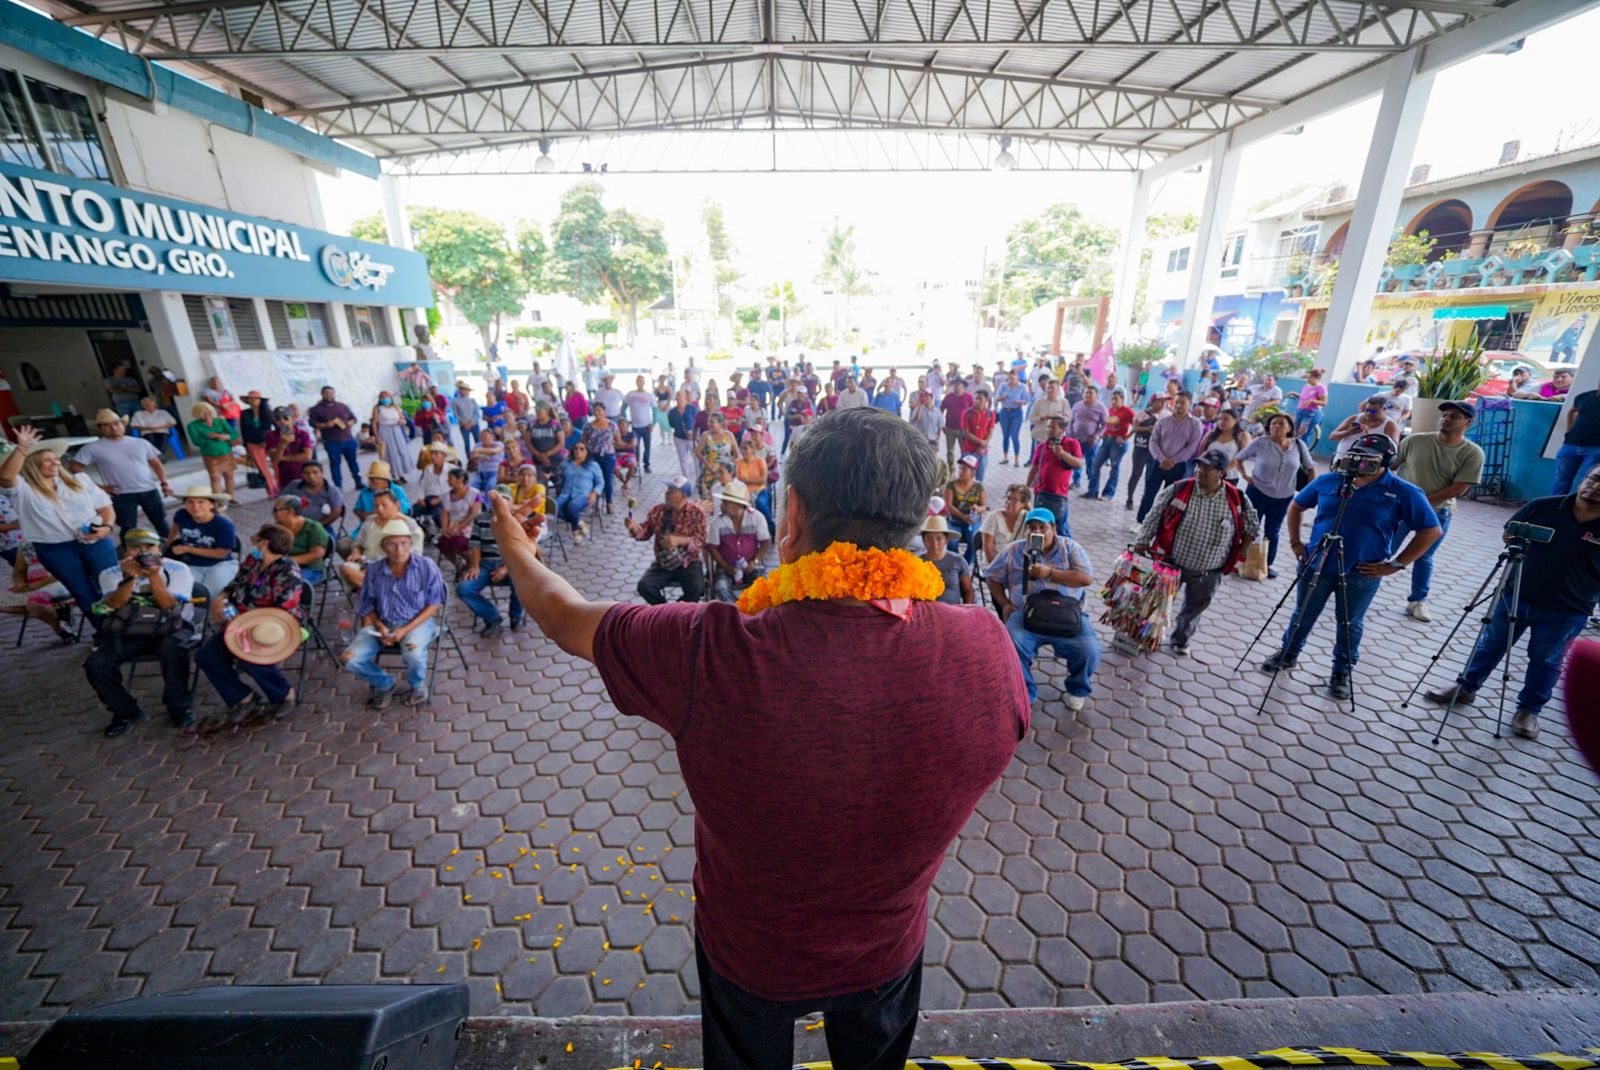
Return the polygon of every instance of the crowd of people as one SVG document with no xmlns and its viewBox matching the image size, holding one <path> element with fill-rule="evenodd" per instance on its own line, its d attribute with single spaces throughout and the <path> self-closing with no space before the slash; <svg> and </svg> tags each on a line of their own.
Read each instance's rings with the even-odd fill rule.
<svg viewBox="0 0 1600 1070">
<path fill-rule="evenodd" d="M 380 394 L 364 421 L 330 386 L 308 411 L 273 405 L 255 390 L 235 398 L 214 380 L 181 432 L 201 459 L 210 482 L 173 492 L 162 449 L 179 430 L 165 408 L 141 397 L 128 415 L 105 409 L 96 418 L 100 437 L 63 464 L 27 439 L 6 460 L 0 510 L 27 516 L 7 554 L 14 567 L 12 610 L 40 615 L 67 642 L 70 604 L 86 617 L 96 636 L 97 672 L 90 675 L 113 717 L 111 735 L 133 723 L 127 695 L 114 695 L 112 663 L 162 652 L 180 677 L 175 648 L 200 647 L 187 592 L 162 626 L 161 643 L 134 642 L 121 620 L 146 602 L 160 609 L 167 593 L 203 591 L 214 616 L 225 607 L 274 608 L 303 620 L 304 603 L 328 599 L 346 608 L 352 634 L 342 657 L 375 706 L 428 700 L 427 655 L 440 626 L 447 582 L 487 636 L 521 628 L 527 613 L 512 591 L 504 614 L 491 589 L 512 587 L 489 527 L 498 490 L 536 547 L 559 526 L 575 546 L 625 497 L 625 535 L 652 546 L 636 594 L 649 605 L 678 600 L 734 602 L 766 574 L 777 528 L 775 504 L 787 456 L 832 411 L 870 408 L 898 417 L 927 448 L 935 466 L 926 518 L 913 537 L 924 558 L 939 570 L 941 602 L 989 604 L 1006 625 L 1030 696 L 1036 694 L 1031 665 L 1045 645 L 1067 662 L 1066 705 L 1081 709 L 1102 655 L 1094 628 L 1080 623 L 1070 635 L 1030 629 L 1029 598 L 1050 597 L 1088 618 L 1088 595 L 1105 581 L 1071 531 L 1076 504 L 1117 501 L 1132 513 L 1129 546 L 1177 570 L 1182 597 L 1166 637 L 1173 654 L 1185 656 L 1224 577 L 1236 571 L 1259 539 L 1267 578 L 1275 580 L 1285 530 L 1299 576 L 1292 619 L 1267 671 L 1294 667 L 1313 624 L 1331 597 L 1338 626 L 1327 685 L 1330 695 L 1350 694 L 1364 618 L 1383 576 L 1411 570 L 1406 614 L 1426 623 L 1434 557 L 1460 497 L 1480 479 L 1484 452 L 1467 436 L 1476 413 L 1471 401 L 1445 403 L 1437 431 L 1408 434 L 1415 366 L 1398 365 L 1387 387 L 1327 431 L 1354 477 L 1318 473 L 1309 445 L 1317 439 L 1328 396 L 1323 373 L 1313 369 L 1300 393 L 1286 397 L 1273 376 L 1225 376 L 1219 366 L 1202 368 L 1197 389 L 1186 389 L 1174 366 L 1138 368 L 1125 386 L 1112 370 L 1093 375 L 1083 355 L 1072 360 L 1022 356 L 964 372 L 951 362 L 905 376 L 855 361 L 766 363 L 730 373 L 724 388 L 691 360 L 629 389 L 601 361 L 568 380 L 534 366 L 525 386 L 490 377 L 480 399 L 472 383 L 436 384 L 419 363 Z M 282 713 L 293 705 L 281 679 L 251 670 L 257 690 L 241 683 L 224 646 L 200 660 L 234 718 Z M 1582 524 L 1586 473 L 1600 459 L 1600 403 L 1588 392 L 1573 407 L 1560 477 Z M 226 515 L 236 497 L 234 474 L 241 462 L 273 501 L 271 522 L 246 538 Z M 632 482 L 662 459 L 679 470 L 636 518 Z M 994 443 L 1000 466 L 1016 470 L 992 508 L 986 483 Z M 1547 697 L 1534 688 L 1519 709 L 1518 730 L 1531 735 Z M 188 698 L 166 694 L 167 714 L 177 724 L 191 723 Z M 405 677 L 398 679 L 377 666 L 385 650 L 399 655 Z M 1315 510 L 1310 541 L 1301 539 L 1301 514 Z M 1564 646 L 1546 625 L 1535 647 Z M 1339 539 L 1327 539 L 1344 503 Z M 673 441 L 673 453 L 655 451 L 656 439 Z"/>
</svg>

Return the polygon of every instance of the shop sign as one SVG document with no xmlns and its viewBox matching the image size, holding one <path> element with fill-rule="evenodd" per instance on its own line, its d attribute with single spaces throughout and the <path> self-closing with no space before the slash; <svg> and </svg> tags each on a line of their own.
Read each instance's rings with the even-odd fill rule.
<svg viewBox="0 0 1600 1070">
<path fill-rule="evenodd" d="M 95 182 L 9 164 L 0 164 L 0 281 L 28 281 L 55 284 L 420 307 L 433 304 L 425 257 L 413 252 L 256 217 L 250 217 Z"/>
</svg>

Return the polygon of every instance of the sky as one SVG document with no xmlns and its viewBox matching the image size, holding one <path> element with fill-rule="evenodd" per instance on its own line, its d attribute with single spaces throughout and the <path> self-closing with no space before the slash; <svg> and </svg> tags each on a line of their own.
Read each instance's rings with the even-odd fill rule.
<svg viewBox="0 0 1600 1070">
<path fill-rule="evenodd" d="M 708 197 L 721 203 L 737 250 L 736 263 L 748 280 L 809 282 L 817 272 L 823 235 L 835 221 L 854 226 L 860 262 L 877 272 L 880 293 L 928 280 L 975 279 L 1013 224 L 1058 201 L 1074 202 L 1089 216 L 1120 228 L 1126 227 L 1134 178 L 1130 173 L 1015 172 L 987 173 L 605 175 L 607 201 L 661 219 L 674 250 L 703 241 L 698 211 Z M 1436 78 L 1414 163 L 1430 163 L 1434 179 L 1494 165 L 1504 142 L 1520 138 L 1524 157 L 1600 140 L 1600 114 L 1578 80 L 1551 73 L 1589 71 L 1600 36 L 1600 8 L 1530 38 L 1519 53 L 1481 56 L 1444 71 Z M 1376 98 L 1311 122 L 1300 135 L 1282 135 L 1249 147 L 1241 163 L 1235 213 L 1299 186 L 1341 181 L 1356 189 L 1377 109 Z M 562 193 L 583 175 L 430 177 L 401 180 L 405 202 L 474 210 L 508 222 L 515 217 L 552 220 Z M 370 179 L 322 179 L 329 228 L 341 232 L 380 202 Z M 1198 210 L 1204 176 L 1183 174 L 1163 183 L 1152 194 L 1151 212 Z"/>
</svg>

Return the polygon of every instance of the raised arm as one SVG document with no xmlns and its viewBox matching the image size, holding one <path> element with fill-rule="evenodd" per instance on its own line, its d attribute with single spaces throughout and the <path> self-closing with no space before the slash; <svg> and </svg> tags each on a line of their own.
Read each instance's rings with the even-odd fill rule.
<svg viewBox="0 0 1600 1070">
<path fill-rule="evenodd" d="M 543 633 L 568 654 L 594 661 L 594 638 L 603 615 L 614 603 L 588 601 L 564 579 L 537 559 L 532 541 L 512 514 L 508 501 L 495 491 L 489 496 L 493 515 L 493 529 L 502 559 L 508 568 L 518 599 Z"/>
<path fill-rule="evenodd" d="M 0 464 L 0 487 L 9 488 L 14 487 L 26 456 L 40 440 L 40 433 L 30 425 L 24 424 L 17 428 L 17 446 L 9 452 Z"/>
</svg>

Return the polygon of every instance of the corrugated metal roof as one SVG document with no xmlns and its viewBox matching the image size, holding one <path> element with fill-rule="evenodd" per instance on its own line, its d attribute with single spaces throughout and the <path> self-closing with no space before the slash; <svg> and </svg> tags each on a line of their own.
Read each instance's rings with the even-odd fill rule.
<svg viewBox="0 0 1600 1070">
<path fill-rule="evenodd" d="M 962 0 L 782 0 L 215 0 L 42 0 L 51 12 L 134 52 L 275 97 L 268 106 L 383 157 L 512 137 L 793 123 L 824 129 L 884 127 L 1078 139 L 1094 144 L 1176 151 L 1370 63 L 1470 20 L 1474 0 L 1423 3 L 1419 0 Z"/>
</svg>

